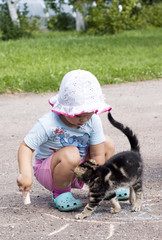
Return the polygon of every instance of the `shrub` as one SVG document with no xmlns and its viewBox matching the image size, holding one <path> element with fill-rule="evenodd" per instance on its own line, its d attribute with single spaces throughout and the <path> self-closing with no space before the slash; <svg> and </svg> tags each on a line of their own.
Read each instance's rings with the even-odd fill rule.
<svg viewBox="0 0 162 240">
<path fill-rule="evenodd" d="M 19 10 L 17 11 L 20 24 L 21 25 L 14 25 L 14 24 L 11 19 L 9 12 L 7 3 L 2 3 L 4 4 L 0 4 L 0 10 L 1 8 L 0 15 L 0 29 L 2 32 L 2 40 L 17 39 L 23 37 L 27 37 L 31 36 L 32 32 L 33 31 L 38 29 L 38 23 L 37 19 L 33 19 L 31 22 L 27 17 L 28 11 L 27 9 L 27 5 L 25 3 L 24 5 L 24 9 L 22 13 L 21 14 Z"/>
<path fill-rule="evenodd" d="M 106 33 L 114 33 L 119 32 L 125 30 L 135 29 L 140 26 L 142 25 L 141 21 L 138 16 L 139 15 L 138 0 L 121 0 L 119 6 L 119 1 L 115 0 L 110 4 L 110 3 L 106 4 L 103 0 L 101 5 L 94 7 L 92 5 L 88 10 L 88 14 L 85 19 L 86 23 L 87 23 L 88 29 L 89 32 Z M 122 8 L 120 11 L 120 7 Z"/>
<path fill-rule="evenodd" d="M 78 7 L 85 17 L 86 26 L 89 33 L 103 34 L 108 33 L 112 34 L 126 30 L 136 29 L 144 26 L 151 25 L 158 27 L 162 27 L 162 3 L 159 1 L 126 0 L 122 0 L 104 1 L 105 0 L 96 1 L 96 7 L 91 3 L 94 2 L 89 0 L 86 6 L 86 10 L 84 10 L 84 2 L 80 1 L 80 5 L 75 7 Z M 77 3 L 78 5 L 78 0 Z"/>
<path fill-rule="evenodd" d="M 126 30 L 136 29 L 142 25 L 142 23 L 140 19 L 139 18 L 139 12 L 140 10 L 138 6 L 138 0 L 124 0 L 120 1 L 121 4 L 119 7 L 118 3 L 117 5 L 118 1 L 113 1 L 112 7 L 111 7 L 107 17 L 106 16 L 106 21 L 107 31 L 110 33 L 114 33 Z M 122 9 L 120 11 L 120 6 L 121 6 Z"/>
<path fill-rule="evenodd" d="M 14 25 L 10 17 L 8 7 L 6 3 L 0 5 L 1 9 L 0 14 L 0 21 L 1 23 L 0 28 L 2 32 L 2 38 L 3 40 L 14 39 L 21 37 L 22 33 L 21 28 L 17 27 L 19 26 Z"/>
<path fill-rule="evenodd" d="M 54 16 L 51 16 L 48 22 L 48 28 L 51 30 L 62 30 L 60 31 L 74 30 L 75 28 L 75 18 L 70 14 L 63 12 L 61 14 L 61 12 Z"/>
<path fill-rule="evenodd" d="M 36 17 L 28 18 L 27 15 L 29 13 L 27 5 L 27 3 L 25 3 L 24 6 L 24 8 L 22 12 L 21 13 L 19 9 L 17 10 L 20 23 L 20 26 L 25 36 L 26 35 L 32 35 L 30 34 L 34 31 L 37 31 L 39 28 L 40 17 Z"/>
<path fill-rule="evenodd" d="M 158 2 L 160 3 L 157 3 L 153 5 L 149 5 L 143 6 L 141 13 L 141 18 L 144 26 L 150 25 L 153 26 L 158 27 L 162 27 L 162 3 Z"/>
</svg>

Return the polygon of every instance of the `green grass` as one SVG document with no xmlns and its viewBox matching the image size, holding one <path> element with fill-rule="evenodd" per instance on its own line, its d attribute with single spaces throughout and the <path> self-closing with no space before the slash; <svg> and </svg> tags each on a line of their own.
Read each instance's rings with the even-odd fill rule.
<svg viewBox="0 0 162 240">
<path fill-rule="evenodd" d="M 0 40 L 0 93 L 4 93 L 7 89 L 13 92 L 22 90 L 28 92 L 45 92 L 58 90 L 62 77 L 69 71 L 76 69 L 82 69 L 90 71 L 97 77 L 101 85 L 106 84 L 119 83 L 131 81 L 149 80 L 162 77 L 162 32 L 160 28 L 153 28 L 143 30 L 129 31 L 115 35 L 93 36 L 81 34 L 74 32 L 56 32 L 38 33 L 31 39 L 22 39 L 15 41 L 9 41 L 5 42 Z"/>
</svg>

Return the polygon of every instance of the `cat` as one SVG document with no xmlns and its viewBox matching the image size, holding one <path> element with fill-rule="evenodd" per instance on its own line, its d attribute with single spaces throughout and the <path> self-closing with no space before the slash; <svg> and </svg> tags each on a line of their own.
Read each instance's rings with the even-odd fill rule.
<svg viewBox="0 0 162 240">
<path fill-rule="evenodd" d="M 73 170 L 75 175 L 79 181 L 83 182 L 88 185 L 89 189 L 89 203 L 85 207 L 83 211 L 75 216 L 76 219 L 82 219 L 90 216 L 95 209 L 104 198 L 111 201 L 114 207 L 110 209 L 111 213 L 116 213 L 120 212 L 121 208 L 118 200 L 115 193 L 115 190 L 121 187 L 130 187 L 130 195 L 129 200 L 132 205 L 133 203 L 132 211 L 140 211 L 143 197 L 142 190 L 143 161 L 140 153 L 140 149 L 137 137 L 136 136 L 131 129 L 116 121 L 109 111 L 108 118 L 111 124 L 122 132 L 126 135 L 130 143 L 131 147 L 131 151 L 124 151 L 117 154 L 110 158 L 105 164 L 101 165 L 96 164 L 95 160 L 90 159 L 82 163 Z"/>
</svg>

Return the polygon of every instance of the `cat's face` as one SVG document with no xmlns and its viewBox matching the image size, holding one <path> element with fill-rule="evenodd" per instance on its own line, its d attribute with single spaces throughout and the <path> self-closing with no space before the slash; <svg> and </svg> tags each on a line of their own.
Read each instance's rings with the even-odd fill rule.
<svg viewBox="0 0 162 240">
<path fill-rule="evenodd" d="M 81 181 L 85 183 L 88 183 L 91 178 L 91 177 L 94 173 L 96 170 L 98 166 L 95 161 L 96 160 L 91 159 L 82 163 L 74 169 L 74 173 L 76 177 L 77 177 L 79 181 Z"/>
</svg>

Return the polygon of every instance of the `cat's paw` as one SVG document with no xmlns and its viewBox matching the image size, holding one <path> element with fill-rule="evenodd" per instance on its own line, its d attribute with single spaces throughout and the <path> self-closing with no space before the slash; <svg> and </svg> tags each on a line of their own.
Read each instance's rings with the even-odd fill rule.
<svg viewBox="0 0 162 240">
<path fill-rule="evenodd" d="M 75 219 L 79 219 L 77 220 L 82 219 L 83 219 L 87 217 L 87 215 L 82 213 L 78 214 L 76 214 L 75 217 Z"/>
<path fill-rule="evenodd" d="M 141 210 L 141 204 L 139 204 L 135 203 L 132 209 L 133 212 L 137 212 Z"/>
<path fill-rule="evenodd" d="M 142 204 L 142 198 L 137 200 L 136 200 L 132 208 L 133 213 L 134 212 L 137 212 L 141 210 Z"/>
<path fill-rule="evenodd" d="M 89 211 L 85 208 L 83 212 L 80 213 L 75 215 L 75 219 L 83 219 L 91 215 L 93 211 Z"/>
<path fill-rule="evenodd" d="M 113 214 L 118 213 L 122 210 L 121 209 L 120 207 L 116 208 L 118 207 L 114 208 L 112 207 L 111 209 L 110 207 L 110 212 Z"/>
</svg>

